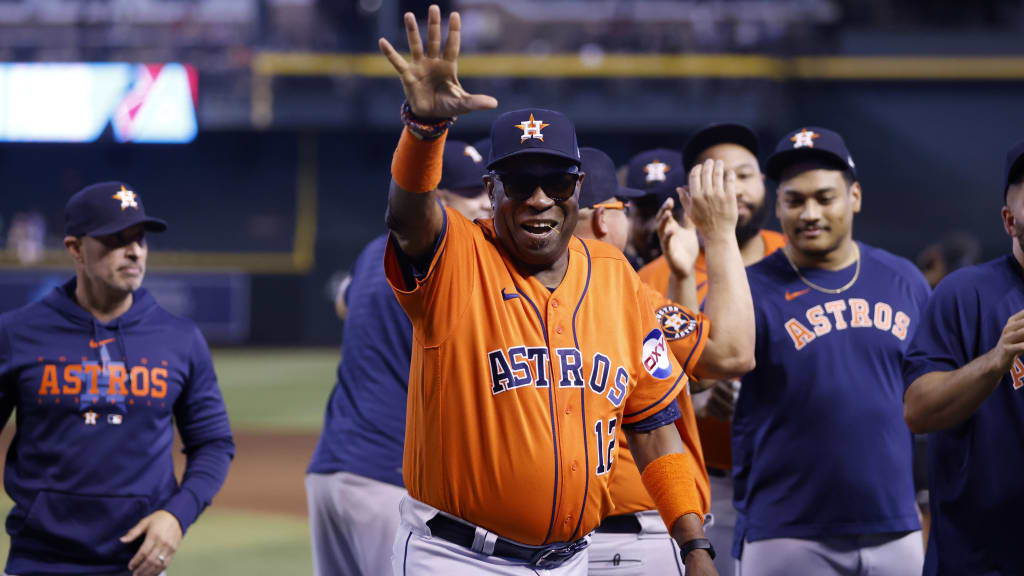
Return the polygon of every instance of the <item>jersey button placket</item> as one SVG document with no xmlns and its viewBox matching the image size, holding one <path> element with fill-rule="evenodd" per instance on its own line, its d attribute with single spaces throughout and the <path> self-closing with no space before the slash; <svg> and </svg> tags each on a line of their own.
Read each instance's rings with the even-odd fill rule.
<svg viewBox="0 0 1024 576">
<path fill-rule="evenodd" d="M 561 381 L 560 360 L 556 350 L 562 348 L 575 348 L 575 343 L 572 332 L 567 325 L 569 311 L 563 313 L 558 299 L 552 296 L 546 308 L 547 324 L 550 328 L 549 352 L 552 359 L 553 379 L 551 385 L 554 389 L 556 398 L 554 410 L 562 414 L 557 441 L 559 454 L 560 484 L 559 492 L 564 495 L 556 513 L 556 518 L 561 517 L 564 531 L 563 538 L 574 527 L 575 515 L 571 512 L 579 509 L 580 503 L 575 501 L 578 496 L 573 493 L 579 491 L 581 496 L 583 490 L 582 477 L 576 472 L 579 468 L 577 449 L 573 444 L 579 437 L 579 418 L 576 410 L 573 406 L 579 393 L 577 387 L 560 389 L 557 384 Z"/>
</svg>

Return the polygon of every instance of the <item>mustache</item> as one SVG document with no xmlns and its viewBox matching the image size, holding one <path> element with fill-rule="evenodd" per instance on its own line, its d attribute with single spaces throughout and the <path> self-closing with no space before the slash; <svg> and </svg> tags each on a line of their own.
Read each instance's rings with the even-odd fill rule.
<svg viewBox="0 0 1024 576">
<path fill-rule="evenodd" d="M 800 232 L 810 230 L 831 230 L 831 227 L 826 224 L 822 224 L 814 223 L 816 224 L 798 225 L 795 229 Z"/>
</svg>

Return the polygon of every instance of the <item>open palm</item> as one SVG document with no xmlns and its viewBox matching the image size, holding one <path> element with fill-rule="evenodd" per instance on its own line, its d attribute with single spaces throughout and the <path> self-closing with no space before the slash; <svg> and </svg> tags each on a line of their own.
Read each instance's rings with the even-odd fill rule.
<svg viewBox="0 0 1024 576">
<path fill-rule="evenodd" d="M 697 232 L 688 215 L 684 215 L 683 223 L 681 224 L 675 219 L 672 213 L 674 205 L 674 200 L 670 198 L 662 205 L 656 217 L 656 223 L 660 244 L 671 269 L 674 273 L 688 276 L 693 273 L 696 261 L 700 251 L 700 246 Z"/>
<path fill-rule="evenodd" d="M 458 12 L 452 12 L 449 19 L 449 34 L 442 53 L 441 43 L 441 14 L 438 5 L 431 5 L 428 10 L 427 45 L 425 53 L 415 16 L 410 11 L 403 16 L 410 52 L 410 63 L 384 38 L 379 39 L 379 47 L 400 76 L 406 98 L 414 114 L 420 118 L 433 119 L 449 118 L 480 109 L 494 109 L 497 105 L 497 100 L 491 96 L 470 94 L 462 88 L 457 77 L 457 61 L 460 45 L 461 21 Z"/>
</svg>

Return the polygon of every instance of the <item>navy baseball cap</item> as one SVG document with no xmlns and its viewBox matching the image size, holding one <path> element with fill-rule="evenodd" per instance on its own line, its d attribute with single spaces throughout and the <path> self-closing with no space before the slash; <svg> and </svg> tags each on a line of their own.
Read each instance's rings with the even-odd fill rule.
<svg viewBox="0 0 1024 576">
<path fill-rule="evenodd" d="M 779 181 L 781 174 L 786 167 L 795 163 L 809 159 L 818 159 L 836 165 L 836 169 L 849 170 L 855 180 L 857 177 L 855 165 L 843 139 L 837 132 L 818 127 L 805 127 L 791 132 L 781 139 L 774 152 L 766 161 L 765 172 L 772 180 Z"/>
<path fill-rule="evenodd" d="M 442 168 L 442 177 L 438 187 L 462 196 L 471 197 L 479 195 L 483 188 L 483 177 L 486 173 L 484 162 L 484 158 L 475 147 L 465 142 L 450 140 L 445 143 Z"/>
<path fill-rule="evenodd" d="M 623 201 L 644 196 L 646 193 L 642 190 L 620 186 L 617 179 L 615 164 L 609 156 L 599 149 L 585 147 L 580 149 L 582 161 L 582 169 L 585 173 L 579 203 L 580 208 L 591 208 L 596 204 L 616 198 Z"/>
<path fill-rule="evenodd" d="M 1007 154 L 1005 166 L 1004 193 L 1004 200 L 1007 194 L 1009 186 L 1019 181 L 1024 171 L 1024 139 L 1013 146 Z"/>
<path fill-rule="evenodd" d="M 152 232 L 163 232 L 168 228 L 165 221 L 147 216 L 141 199 L 134 188 L 122 182 L 93 183 L 71 196 L 65 207 L 65 234 L 69 236 L 84 236 L 99 237 L 115 234 L 138 224 L 143 224 L 146 230 Z"/>
<path fill-rule="evenodd" d="M 688 174 L 695 164 L 697 157 L 710 147 L 720 144 L 727 143 L 737 144 L 750 151 L 757 158 L 759 145 L 757 137 L 753 130 L 744 125 L 735 123 L 720 123 L 706 126 L 691 137 L 685 146 L 682 154 L 684 171 Z"/>
<path fill-rule="evenodd" d="M 493 169 L 496 164 L 506 159 L 524 154 L 539 154 L 563 158 L 571 161 L 578 166 L 581 162 L 574 125 L 566 115 L 556 111 L 537 108 L 528 108 L 504 113 L 495 120 L 491 129 L 491 147 L 487 169 Z"/>
<path fill-rule="evenodd" d="M 683 167 L 682 155 L 678 151 L 659 148 L 638 153 L 630 159 L 627 170 L 626 187 L 643 190 L 646 196 L 657 196 L 660 205 L 666 198 L 676 198 L 676 188 L 686 185 L 686 172 Z"/>
</svg>

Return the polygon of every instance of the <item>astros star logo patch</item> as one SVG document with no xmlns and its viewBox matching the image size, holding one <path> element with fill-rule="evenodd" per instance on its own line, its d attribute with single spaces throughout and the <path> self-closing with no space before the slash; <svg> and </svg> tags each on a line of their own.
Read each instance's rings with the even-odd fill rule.
<svg viewBox="0 0 1024 576">
<path fill-rule="evenodd" d="M 814 139 L 820 138 L 820 135 L 812 131 L 808 131 L 805 127 L 800 132 L 791 137 L 790 140 L 794 142 L 793 149 L 807 147 L 814 148 Z"/>
<path fill-rule="evenodd" d="M 122 211 L 130 207 L 138 209 L 138 205 L 136 201 L 137 195 L 132 191 L 128 190 L 122 185 L 120 190 L 111 197 L 118 200 L 121 202 L 121 207 Z"/>
<path fill-rule="evenodd" d="M 696 320 L 690 316 L 687 312 L 675 305 L 669 305 L 659 308 L 655 313 L 655 317 L 659 324 L 663 332 L 666 339 L 670 341 L 681 339 L 692 333 L 697 326 Z"/>
<path fill-rule="evenodd" d="M 544 141 L 542 129 L 549 126 L 550 124 L 544 123 L 540 120 L 535 120 L 534 115 L 531 113 L 528 120 L 516 125 L 519 128 L 523 131 L 521 138 L 521 143 L 531 138 L 540 140 L 542 142 Z"/>
<path fill-rule="evenodd" d="M 655 160 L 648 164 L 643 168 L 646 175 L 646 183 L 659 182 L 663 182 L 667 180 L 666 173 L 671 170 L 670 166 L 657 160 Z"/>
</svg>

